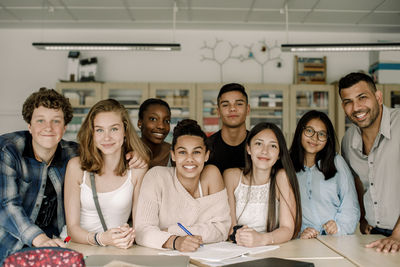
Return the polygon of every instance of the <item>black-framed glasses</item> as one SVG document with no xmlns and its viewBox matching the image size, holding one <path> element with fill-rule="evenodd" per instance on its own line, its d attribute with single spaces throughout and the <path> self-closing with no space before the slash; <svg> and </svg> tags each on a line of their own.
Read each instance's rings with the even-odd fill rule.
<svg viewBox="0 0 400 267">
<path fill-rule="evenodd" d="M 324 131 L 315 131 L 311 126 L 308 126 L 304 127 L 304 132 L 303 130 L 304 135 L 311 138 L 316 134 L 317 134 L 317 139 L 322 142 L 327 141 L 328 137 L 328 134 Z"/>
</svg>

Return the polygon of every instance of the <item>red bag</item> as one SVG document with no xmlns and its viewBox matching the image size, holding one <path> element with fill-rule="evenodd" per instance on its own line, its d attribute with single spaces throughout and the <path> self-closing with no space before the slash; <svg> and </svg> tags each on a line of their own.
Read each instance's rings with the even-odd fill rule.
<svg viewBox="0 0 400 267">
<path fill-rule="evenodd" d="M 8 256 L 3 263 L 5 267 L 28 266 L 36 267 L 37 266 L 47 266 L 68 267 L 72 266 L 79 267 L 84 267 L 85 265 L 84 259 L 82 254 L 76 251 L 67 248 L 55 247 L 40 247 L 36 248 L 25 248 L 18 251 Z"/>
</svg>

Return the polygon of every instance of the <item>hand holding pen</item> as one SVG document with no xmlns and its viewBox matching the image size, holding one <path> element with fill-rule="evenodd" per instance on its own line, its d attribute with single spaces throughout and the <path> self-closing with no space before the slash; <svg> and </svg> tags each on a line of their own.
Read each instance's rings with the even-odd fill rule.
<svg viewBox="0 0 400 267">
<path fill-rule="evenodd" d="M 176 236 L 174 242 L 175 246 L 174 248 L 180 251 L 185 252 L 191 252 L 195 251 L 201 246 L 202 246 L 203 241 L 201 236 L 198 236 L 194 235 L 183 226 L 182 224 L 178 223 L 178 226 L 188 235 L 184 236 Z"/>
</svg>

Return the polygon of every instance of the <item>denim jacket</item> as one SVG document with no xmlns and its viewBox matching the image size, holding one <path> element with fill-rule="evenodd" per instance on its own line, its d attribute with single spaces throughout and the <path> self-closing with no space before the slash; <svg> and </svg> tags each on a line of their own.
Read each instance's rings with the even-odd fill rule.
<svg viewBox="0 0 400 267">
<path fill-rule="evenodd" d="M 0 263 L 11 253 L 12 253 L 26 245 L 31 247 L 33 239 L 44 232 L 34 223 L 36 220 L 42 203 L 47 177 L 52 181 L 57 195 L 57 226 L 60 232 L 65 222 L 63 199 L 63 186 L 66 167 L 69 160 L 73 157 L 78 155 L 78 145 L 74 142 L 69 142 L 62 140 L 59 143 L 52 162 L 48 167 L 46 163 L 37 161 L 32 154 L 31 136 L 28 131 L 20 131 L 0 136 L 0 199 L 1 203 L 0 208 Z"/>
</svg>

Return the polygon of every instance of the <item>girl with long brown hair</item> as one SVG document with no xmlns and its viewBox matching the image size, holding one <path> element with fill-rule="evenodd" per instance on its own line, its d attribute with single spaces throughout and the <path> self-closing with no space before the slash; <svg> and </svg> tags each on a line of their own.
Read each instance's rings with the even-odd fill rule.
<svg viewBox="0 0 400 267">
<path fill-rule="evenodd" d="M 259 123 L 250 131 L 246 140 L 246 158 L 244 169 L 236 168 L 226 170 L 223 175 L 228 194 L 232 221 L 231 233 L 237 224 L 242 228 L 236 227 L 236 232 L 231 235 L 231 239 L 236 241 L 238 245 L 250 247 L 282 243 L 298 236 L 301 225 L 301 213 L 300 194 L 295 172 L 287 149 L 285 140 L 281 131 L 274 123 Z"/>
<path fill-rule="evenodd" d="M 91 108 L 78 133 L 78 141 L 80 145 L 80 156 L 70 160 L 67 167 L 65 182 L 65 210 L 68 233 L 74 242 L 101 246 L 110 245 L 121 248 L 127 248 L 133 245 L 135 236 L 134 229 L 127 224 L 128 219 L 131 213 L 134 224 L 136 206 L 142 179 L 147 169 L 129 169 L 125 156 L 127 152 L 133 151 L 148 162 L 149 158 L 146 148 L 137 136 L 126 109 L 118 101 L 110 99 L 100 101 Z M 96 190 L 101 213 L 104 218 L 104 226 L 95 203 Z"/>
</svg>

